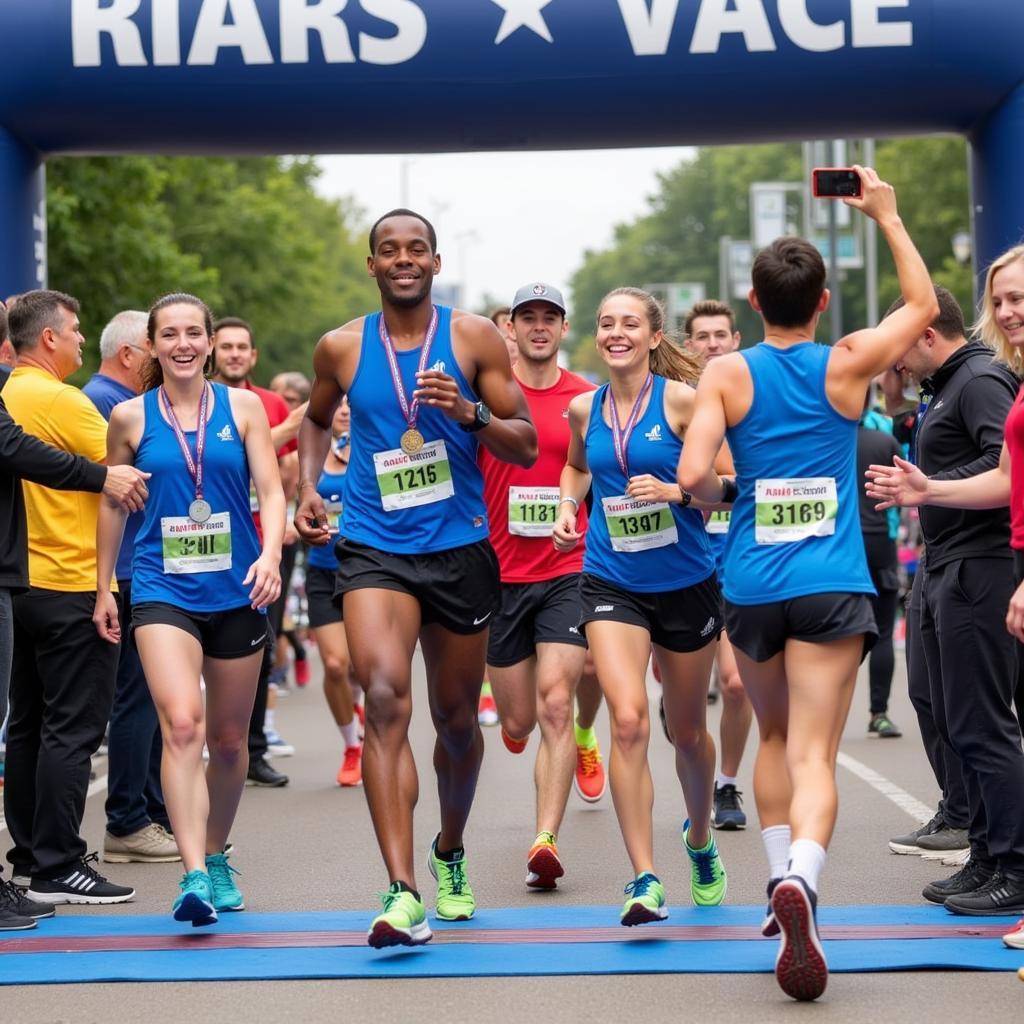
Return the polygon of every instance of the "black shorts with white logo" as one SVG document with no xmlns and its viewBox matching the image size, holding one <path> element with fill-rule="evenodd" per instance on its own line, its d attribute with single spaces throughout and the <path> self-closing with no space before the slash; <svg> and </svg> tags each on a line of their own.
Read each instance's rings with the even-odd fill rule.
<svg viewBox="0 0 1024 1024">
<path fill-rule="evenodd" d="M 580 615 L 579 575 L 574 573 L 546 581 L 530 583 L 503 583 L 501 587 L 500 606 L 492 622 L 486 663 L 498 667 L 506 667 L 517 664 L 535 654 L 537 645 L 541 643 L 560 643 L 586 648 L 586 640 L 579 627 Z"/>
<path fill-rule="evenodd" d="M 343 622 L 341 596 L 335 596 L 337 571 L 314 566 L 306 566 L 305 587 L 309 624 L 312 629 Z"/>
<path fill-rule="evenodd" d="M 581 626 L 594 621 L 622 622 L 643 627 L 650 633 L 652 643 L 678 653 L 697 651 L 717 639 L 723 627 L 723 613 L 721 593 L 715 573 L 701 582 L 674 591 L 643 593 L 631 592 L 592 574 L 585 573 L 580 576 L 580 598 L 582 607 Z"/>
<path fill-rule="evenodd" d="M 499 605 L 499 568 L 497 558 L 488 539 L 440 552 L 418 555 L 393 554 L 341 538 L 334 547 L 340 563 L 335 590 L 336 597 L 358 589 L 386 589 L 407 593 L 420 603 L 422 624 L 437 624 L 455 633 L 470 635 L 486 629 Z"/>
<path fill-rule="evenodd" d="M 274 635 L 270 633 L 266 613 L 246 606 L 218 612 L 204 613 L 186 611 L 170 604 L 159 602 L 144 602 L 132 606 L 132 642 L 136 642 L 135 631 L 142 626 L 157 624 L 174 626 L 194 637 L 200 643 L 204 656 L 222 659 L 235 659 L 262 652 Z"/>
<path fill-rule="evenodd" d="M 730 642 L 755 662 L 764 662 L 783 651 L 787 640 L 793 639 L 811 643 L 824 643 L 862 634 L 864 638 L 863 656 L 869 652 L 877 640 L 878 633 L 869 597 L 865 594 L 828 592 L 803 596 L 781 601 L 755 605 L 739 605 L 725 601 L 726 627 Z"/>
</svg>

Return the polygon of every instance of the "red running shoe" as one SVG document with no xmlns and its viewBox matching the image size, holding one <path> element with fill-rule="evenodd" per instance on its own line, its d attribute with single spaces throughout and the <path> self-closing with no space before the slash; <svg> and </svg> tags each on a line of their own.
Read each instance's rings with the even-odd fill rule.
<svg viewBox="0 0 1024 1024">
<path fill-rule="evenodd" d="M 363 749 L 362 744 L 346 748 L 342 765 L 339 770 L 336 781 L 340 787 L 351 787 L 361 785 L 362 781 L 361 762 Z"/>
<path fill-rule="evenodd" d="M 519 739 L 515 739 L 508 734 L 502 725 L 500 728 L 501 739 L 508 750 L 514 754 L 519 754 L 523 752 L 528 744 L 529 736 Z"/>
<path fill-rule="evenodd" d="M 298 687 L 305 687 L 310 682 L 310 671 L 308 659 L 302 659 L 296 659 L 294 663 L 294 676 L 295 682 Z"/>
<path fill-rule="evenodd" d="M 792 998 L 801 1001 L 810 1001 L 818 998 L 825 990 L 828 979 L 828 967 L 818 936 L 816 921 L 816 897 L 799 876 L 791 875 L 779 881 L 772 894 L 771 907 L 776 921 L 782 932 L 775 968 L 776 977 L 781 989 Z"/>
<path fill-rule="evenodd" d="M 557 887 L 556 880 L 564 875 L 564 870 L 559 859 L 554 834 L 545 831 L 538 834 L 537 838 L 528 855 L 528 873 L 525 884 L 532 889 L 551 890 Z"/>
</svg>

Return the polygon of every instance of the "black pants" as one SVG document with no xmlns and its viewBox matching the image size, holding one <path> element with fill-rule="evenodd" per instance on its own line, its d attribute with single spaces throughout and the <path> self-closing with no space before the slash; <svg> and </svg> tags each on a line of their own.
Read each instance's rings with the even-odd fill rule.
<svg viewBox="0 0 1024 1024">
<path fill-rule="evenodd" d="M 111 709 L 120 646 L 101 640 L 92 622 L 95 592 L 65 593 L 35 588 L 14 598 L 14 648 L 4 794 L 5 815 L 14 845 L 7 855 L 17 873 L 53 879 L 86 853 L 86 844 L 79 834 L 89 782 L 91 758 L 100 745 Z"/>
<path fill-rule="evenodd" d="M 1017 679 L 1017 644 L 1005 628 L 1006 609 L 1014 588 L 1013 564 L 1008 558 L 978 557 L 955 560 L 937 568 L 923 570 L 920 629 L 937 729 L 960 757 L 970 813 L 969 835 L 973 855 L 985 862 L 994 862 L 1009 873 L 1024 878 L 1024 756 L 1019 725 L 1010 705 Z"/>
<path fill-rule="evenodd" d="M 878 631 L 878 638 L 869 655 L 869 677 L 870 711 L 872 715 L 887 712 L 895 663 L 893 635 L 899 592 L 898 561 L 896 543 L 886 535 L 865 534 L 864 539 L 869 571 L 877 594 L 871 599 L 872 607 Z"/>
</svg>

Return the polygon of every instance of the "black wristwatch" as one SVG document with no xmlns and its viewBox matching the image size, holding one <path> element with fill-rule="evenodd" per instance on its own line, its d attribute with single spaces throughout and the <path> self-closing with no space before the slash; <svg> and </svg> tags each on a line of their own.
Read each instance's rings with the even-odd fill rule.
<svg viewBox="0 0 1024 1024">
<path fill-rule="evenodd" d="M 472 423 L 468 424 L 460 424 L 462 430 L 470 433 L 479 431 L 489 425 L 491 421 L 491 409 L 482 401 L 478 401 L 474 407 L 474 419 Z"/>
</svg>

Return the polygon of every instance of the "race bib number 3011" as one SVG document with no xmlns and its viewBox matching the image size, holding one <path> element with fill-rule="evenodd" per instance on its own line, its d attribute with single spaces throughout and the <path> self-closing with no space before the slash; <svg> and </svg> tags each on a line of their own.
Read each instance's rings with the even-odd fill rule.
<svg viewBox="0 0 1024 1024">
<path fill-rule="evenodd" d="M 601 499 L 611 544 L 613 551 L 631 553 L 667 546 L 678 542 L 678 533 L 674 518 L 668 504 L 639 501 L 623 495 Z"/>
<path fill-rule="evenodd" d="M 830 536 L 835 533 L 838 510 L 837 486 L 834 478 L 793 478 L 789 479 L 757 479 L 755 490 L 755 539 L 758 544 L 773 544 L 798 542 L 809 538 Z"/>
<path fill-rule="evenodd" d="M 400 449 L 375 453 L 373 457 L 377 481 L 384 511 L 391 511 L 443 501 L 455 495 L 445 441 L 438 440 L 426 444 L 417 452 L 409 455 Z"/>
<path fill-rule="evenodd" d="M 164 572 L 168 574 L 187 574 L 223 571 L 232 568 L 232 557 L 230 512 L 214 513 L 205 523 L 197 523 L 188 517 L 160 517 Z"/>
</svg>

